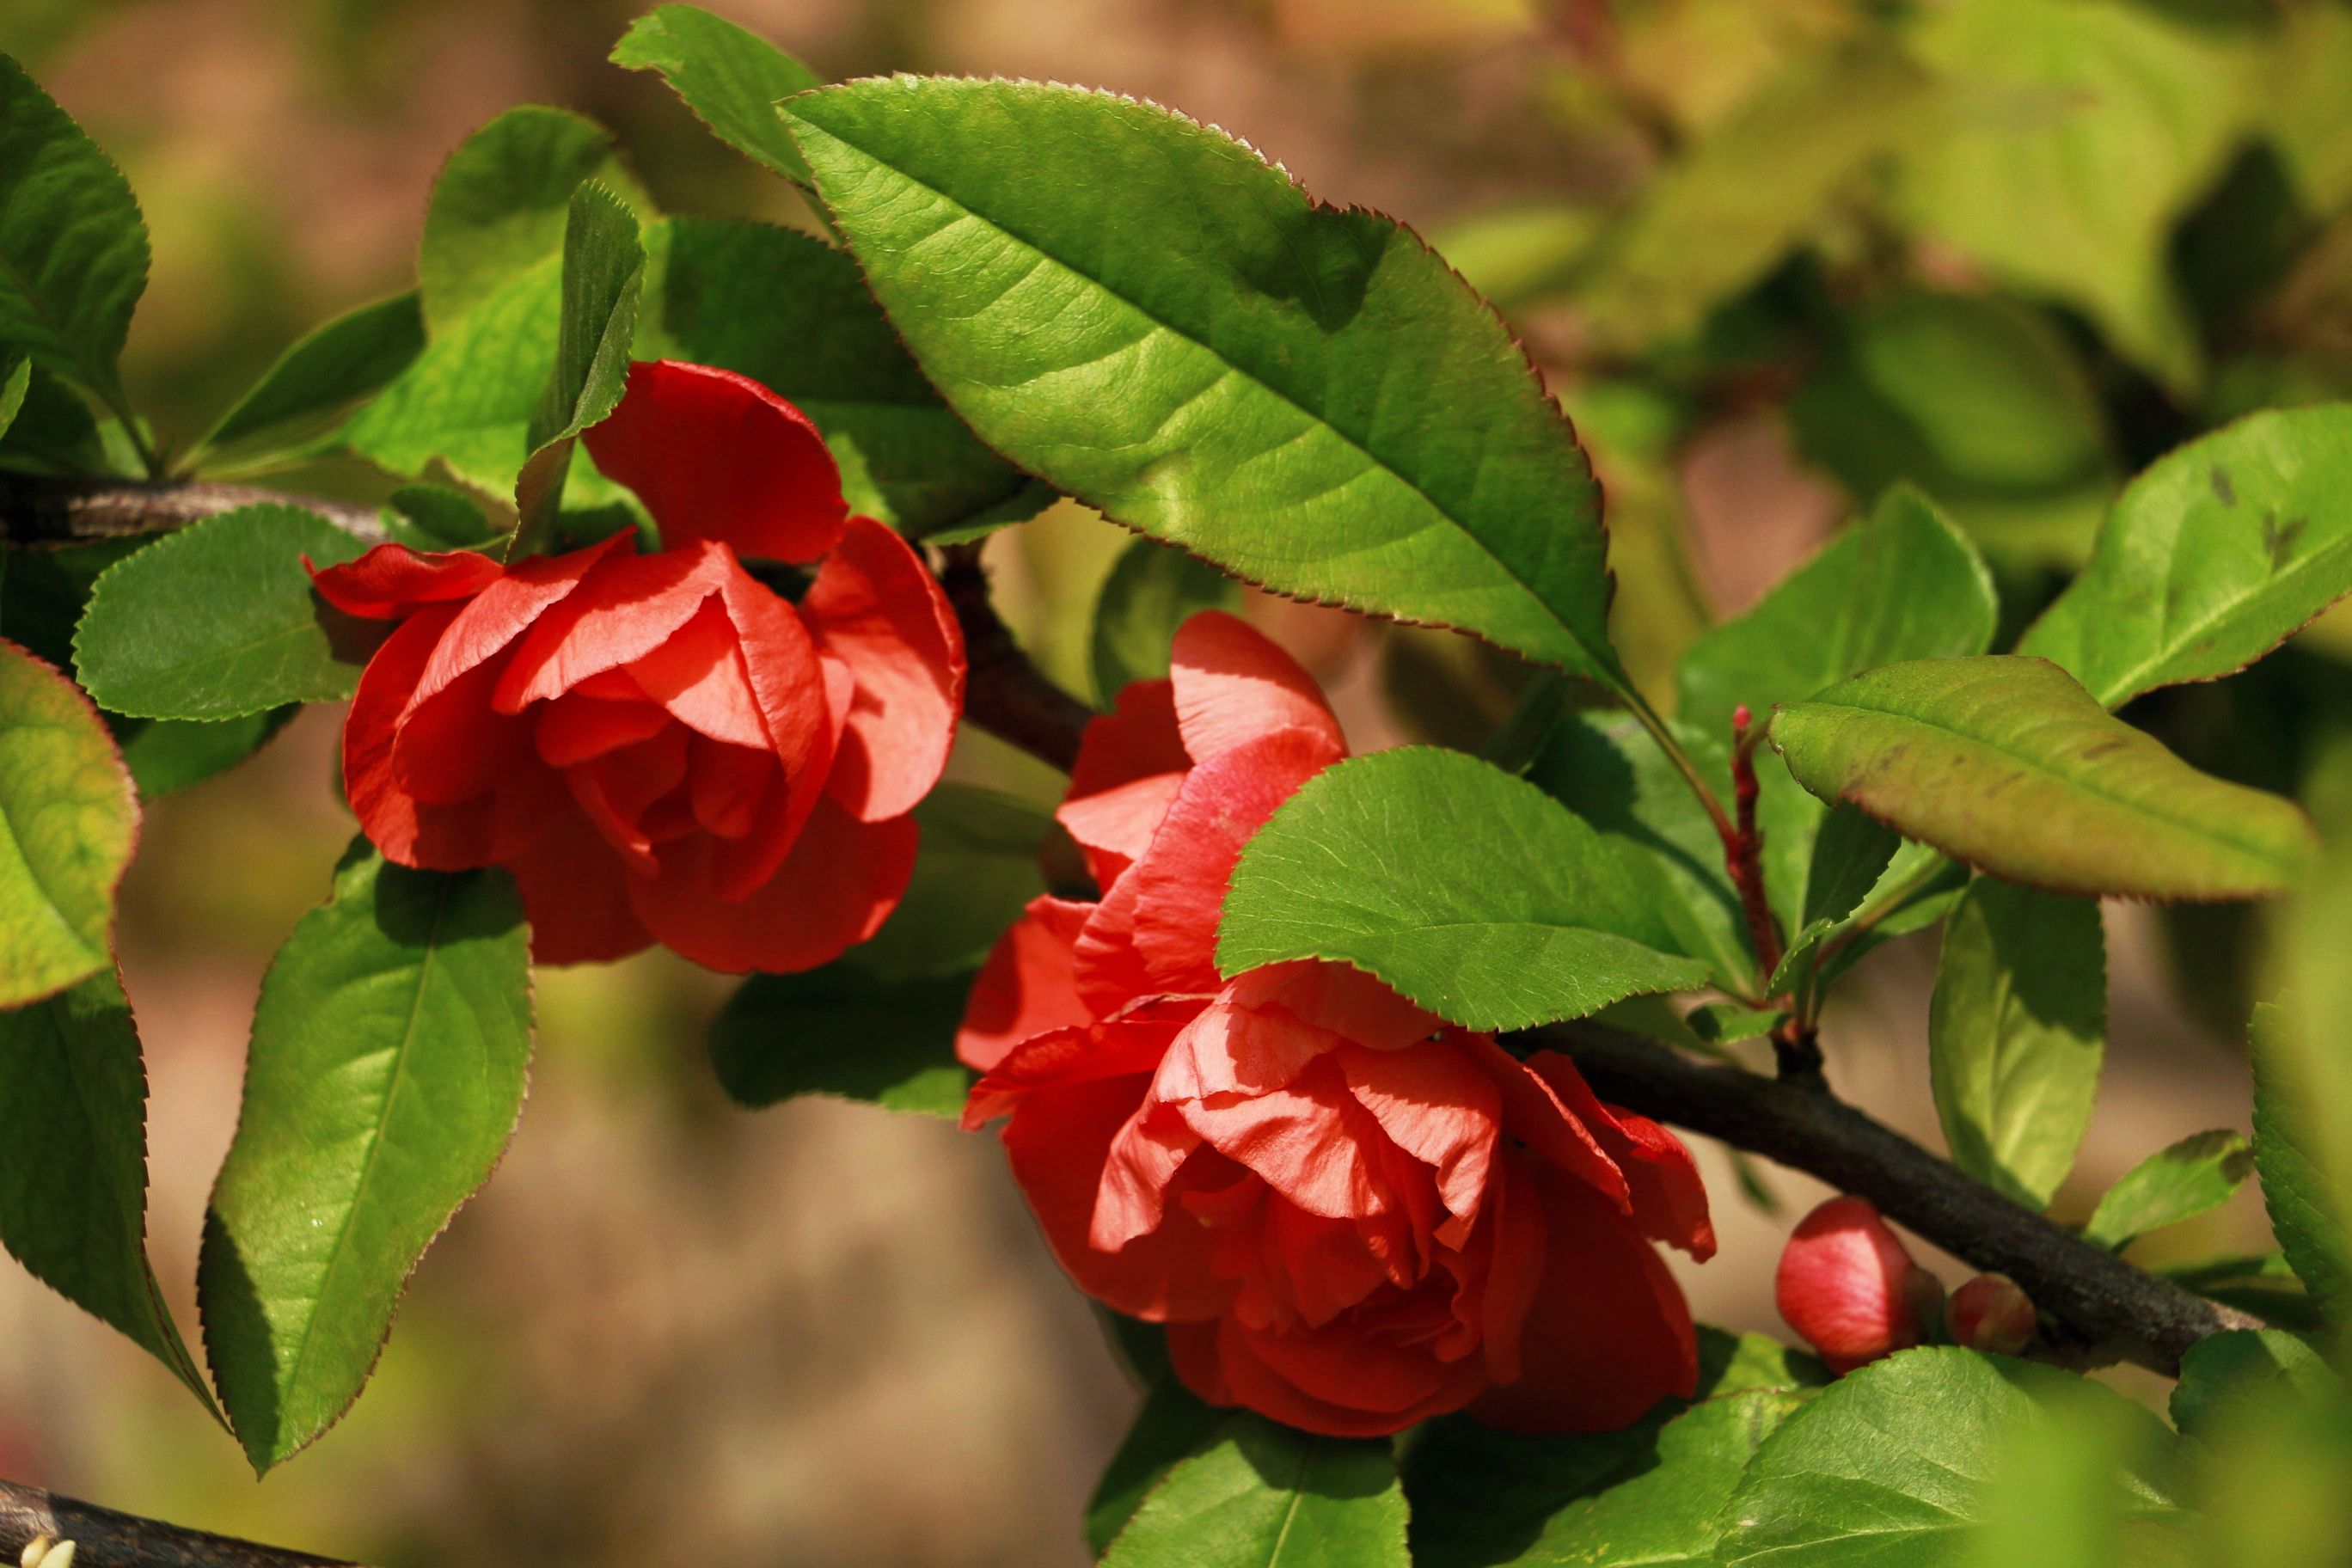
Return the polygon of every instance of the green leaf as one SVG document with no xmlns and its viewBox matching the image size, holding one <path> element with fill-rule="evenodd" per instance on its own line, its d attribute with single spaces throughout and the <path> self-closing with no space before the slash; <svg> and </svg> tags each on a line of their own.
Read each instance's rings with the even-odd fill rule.
<svg viewBox="0 0 2352 1568">
<path fill-rule="evenodd" d="M 2314 1098 L 2315 1076 L 2304 1047 L 2286 1007 L 2266 1004 L 2255 1008 L 2252 1031 L 2253 1081 L 2253 1147 L 2265 1207 L 2283 1252 L 2296 1275 L 2334 1321 L 2352 1311 L 2352 1208 L 2324 1155 L 2325 1124 L 2332 1115 L 2326 1101 Z"/>
<path fill-rule="evenodd" d="M 2051 1420 L 2053 1402 L 2086 1401 L 2105 1408 L 2131 1435 L 2119 1478 L 2125 1517 L 2150 1521 L 2176 1516 L 2166 1464 L 2169 1436 L 2154 1417 L 2109 1391 L 2053 1368 L 1951 1347 L 1906 1351 L 1848 1374 L 1791 1416 L 1764 1442 L 1730 1501 L 1720 1560 L 1726 1568 L 1839 1568 L 1952 1563 L 1998 1505 L 1992 1486 L 2006 1449 L 2022 1430 Z"/>
<path fill-rule="evenodd" d="M 2326 1322 L 2317 1300 L 2307 1291 L 2283 1253 L 2273 1252 L 2260 1255 L 2227 1257 L 2183 1266 L 2158 1267 L 2153 1271 L 2204 1297 L 2242 1309 L 2279 1327 L 2298 1331 L 2320 1329 Z"/>
<path fill-rule="evenodd" d="M 198 721 L 115 719 L 110 724 L 142 802 L 153 800 L 207 780 L 248 758 L 287 724 L 300 709 L 291 705 L 226 721 Z"/>
<path fill-rule="evenodd" d="M 823 1095 L 953 1120 L 962 1111 L 971 1079 L 955 1057 L 954 1041 L 974 976 L 971 972 L 914 979 L 887 979 L 848 964 L 836 963 L 817 970 L 788 975 L 754 974 L 735 993 L 712 1026 L 709 1045 L 719 1082 L 731 1100 L 748 1109 L 762 1109 L 800 1095 Z"/>
<path fill-rule="evenodd" d="M 1801 700 L 1848 677 L 1902 660 L 1979 655 L 1990 647 L 2000 609 L 1990 573 L 1973 546 L 1918 491 L 1901 486 L 1884 496 L 1872 517 L 1841 534 L 1771 591 L 1753 610 L 1706 634 L 1684 657 L 1676 670 L 1682 721 L 1727 736 L 1735 706 L 1745 702 L 1759 721 L 1777 705 Z"/>
<path fill-rule="evenodd" d="M 1234 873 L 1219 929 L 1218 966 L 1227 974 L 1296 958 L 1339 960 L 1368 972 L 1433 1013 L 1473 1029 L 1517 1028 L 1587 1015 L 1625 996 L 1705 985 L 1708 966 L 1674 952 L 1675 939 L 1622 853 L 1538 787 L 1464 753 L 1413 746 L 1344 762 L 1307 783 L 1248 843 Z"/>
<path fill-rule="evenodd" d="M 18 358 L 5 376 L 0 376 L 0 438 L 4 438 L 23 405 L 29 387 L 33 366 L 29 358 Z"/>
<path fill-rule="evenodd" d="M 679 217 L 651 226 L 646 235 L 648 260 L 635 357 L 681 359 L 748 374 L 801 409 L 817 424 L 843 472 L 845 494 L 854 509 L 921 537 L 1009 506 L 1013 521 L 1039 510 L 1051 495 L 990 450 L 946 407 L 882 316 L 850 256 L 812 237 L 771 226 L 727 219 Z"/>
<path fill-rule="evenodd" d="M 461 491 L 435 484 L 402 486 L 391 494 L 382 513 L 388 534 L 421 552 L 481 548 L 499 539 L 481 507 Z"/>
<path fill-rule="evenodd" d="M 117 367 L 132 312 L 145 285 L 150 260 L 148 239 L 135 198 L 120 171 L 15 59 L 0 54 L 0 344 L 24 350 L 37 364 L 79 383 L 118 412 L 127 406 Z"/>
<path fill-rule="evenodd" d="M 526 1088 L 531 1029 L 528 937 L 514 886 L 501 870 L 450 874 L 411 870 L 355 851 L 339 872 L 331 901 L 302 918 L 265 979 L 255 1020 L 239 1125 L 213 1195 L 199 1266 L 199 1295 L 208 1356 L 235 1430 L 258 1471 L 282 1461 L 321 1434 L 355 1400 L 380 1352 L 404 1287 L 425 1249 L 492 1170 L 517 1123 Z"/>
<path fill-rule="evenodd" d="M 1087 1542 L 1097 1557 L 1104 1554 L 1146 1498 L 1176 1464 L 1196 1452 L 1228 1421 L 1232 1413 L 1206 1405 L 1170 1375 L 1154 1381 L 1134 1422 L 1107 1466 L 1087 1505 L 1084 1526 Z"/>
<path fill-rule="evenodd" d="M 1231 1417 L 1206 1449 L 1176 1464 L 1143 1501 L 1104 1558 L 1106 1568 L 1410 1568 L 1406 1544 L 1407 1510 L 1389 1442 L 1345 1440 L 1307 1434 L 1245 1414 Z"/>
<path fill-rule="evenodd" d="M 2104 933 L 2097 904 L 1979 878 L 1961 899 L 1947 923 L 1930 1013 L 1930 1073 L 1938 1115 L 1955 1164 L 2032 1210 L 2043 1209 L 2071 1169 L 2093 1108 L 2104 1051 L 2107 1012 Z"/>
<path fill-rule="evenodd" d="M 16 1006 L 54 994 L 111 967 L 109 935 L 115 890 L 131 858 L 140 817 L 130 778 L 95 710 L 65 677 L 13 643 L 0 642 L 0 1007 Z"/>
<path fill-rule="evenodd" d="M 1764 1438 L 1827 1381 L 1818 1363 L 1759 1336 L 1732 1337 L 1714 1329 L 1700 1328 L 1700 1380 L 1694 1401 L 1666 1400 L 1640 1422 L 1620 1431 L 1534 1437 L 1502 1432 L 1457 1415 L 1432 1423 L 1406 1457 L 1403 1475 L 1412 1511 L 1412 1543 L 1415 1568 L 1498 1568 L 1502 1564 L 1638 1563 L 1663 1568 L 1711 1568 L 1722 1528 L 1721 1512 L 1747 1464 Z"/>
<path fill-rule="evenodd" d="M 2104 1194 L 2083 1235 L 2095 1244 L 2118 1252 L 2141 1235 L 2189 1219 L 2224 1204 L 2253 1171 L 2252 1147 L 2235 1131 L 2218 1130 L 2189 1135 L 2148 1157 L 2124 1175 Z"/>
<path fill-rule="evenodd" d="M 286 704 L 349 697 L 371 647 L 361 627 L 317 601 L 301 557 L 321 567 L 355 559 L 365 546 L 319 514 L 289 504 L 263 503 L 236 509 L 159 540 L 110 568 L 98 579 L 74 641 L 78 670 L 95 700 L 110 710 L 144 718 L 220 720 L 257 713 Z"/>
<path fill-rule="evenodd" d="M 2163 1479 L 2174 1471 L 2178 1441 L 2142 1408 L 2087 1383 L 2054 1389 L 2042 1402 L 2039 1419 L 2019 1422 L 2000 1445 L 1981 1519 L 1959 1545 L 1959 1562 L 1971 1568 L 2189 1568 L 2197 1560 L 2187 1530 L 2196 1516 L 2161 1505 L 2151 1507 L 2134 1487 L 2135 1471 Z"/>
<path fill-rule="evenodd" d="M 419 295 L 415 290 L 358 308 L 322 325 L 292 345 L 198 445 L 199 452 L 258 444 L 267 436 L 271 449 L 286 450 L 320 433 L 329 422 L 394 380 L 422 353 L 425 340 Z"/>
<path fill-rule="evenodd" d="M 0 1241 L 31 1273 L 156 1357 L 211 1410 L 212 1399 L 163 1300 L 145 1249 L 146 1153 L 145 1129 L 146 1083 L 138 1035 L 119 981 L 110 965 L 60 994 L 0 1014 L 0 1103 L 9 1107 L 10 1135 L 0 1142 Z"/>
<path fill-rule="evenodd" d="M 898 906 L 874 938 L 853 949 L 843 961 L 885 980 L 964 973 L 978 967 L 1030 900 L 1046 891 L 1039 858 L 1043 843 L 1055 827 L 1051 815 L 1022 800 L 990 790 L 951 783 L 939 785 L 913 810 L 920 837 L 917 867 Z"/>
<path fill-rule="evenodd" d="M 467 140 L 449 159 L 436 179 L 427 211 L 419 258 L 423 309 L 429 334 L 436 339 L 509 292 L 518 281 L 551 265 L 565 245 L 572 198 L 582 184 L 596 181 L 643 206 L 643 197 L 616 157 L 606 131 L 588 120 L 562 110 L 529 104 L 501 113 Z"/>
<path fill-rule="evenodd" d="M 573 446 L 582 432 L 611 415 L 625 391 L 646 257 L 635 218 L 613 193 L 591 182 L 572 194 L 561 264 L 561 311 L 555 365 L 526 433 L 531 451 L 516 485 L 519 522 L 507 553 L 509 560 L 551 549 Z"/>
<path fill-rule="evenodd" d="M 898 77 L 804 93 L 782 110 L 884 310 L 950 405 L 998 452 L 1109 516 L 1280 593 L 1458 628 L 1622 688 L 1624 679 L 1605 632 L 1608 584 L 1596 486 L 1572 436 L 1500 321 L 1414 236 L 1375 214 L 1324 208 L 1241 143 L 1155 106 L 1071 88 Z"/>
<path fill-rule="evenodd" d="M 1912 35 L 1920 60 L 1947 78 L 1944 119 L 1904 163 L 1903 202 L 1917 226 L 2003 283 L 2084 310 L 2120 352 L 2176 390 L 2188 389 L 2197 374 L 2198 343 L 2168 276 L 2167 238 L 2172 225 L 2218 176 L 2252 110 L 2249 54 L 2152 6 L 2114 3 L 2049 5 L 2041 0 L 1974 0 L 1928 14 Z"/>
<path fill-rule="evenodd" d="M 19 408 L 0 439 L 0 457 L 9 468 L 85 476 L 110 474 L 120 470 L 86 399 L 54 374 L 34 363 Z"/>
<path fill-rule="evenodd" d="M 810 173 L 775 111 L 777 100 L 821 85 L 821 78 L 759 36 L 691 5 L 667 4 L 636 19 L 611 52 L 611 62 L 628 69 L 655 69 L 715 135 L 768 170 L 803 186 L 810 183 Z"/>
<path fill-rule="evenodd" d="M 2352 588 L 2352 403 L 2258 413 L 2171 452 L 2134 480 L 2116 503 L 2084 571 L 2026 633 L 2017 651 L 2051 659 L 2072 672 L 2102 704 L 2114 709 L 2157 687 L 2227 676 L 2258 660 Z"/>
<path fill-rule="evenodd" d="M 1091 665 L 1097 703 L 1108 710 L 1123 687 L 1134 681 L 1166 679 L 1170 671 L 1172 637 L 1183 622 L 1199 610 L 1234 607 L 1240 601 L 1239 585 L 1211 564 L 1148 538 L 1137 538 L 1122 551 L 1105 581 L 1096 605 L 1091 641 Z"/>
<path fill-rule="evenodd" d="M 2310 1403 L 2339 1404 L 2346 1391 L 2345 1382 L 2305 1338 L 2275 1330 L 2233 1330 L 2208 1336 L 2189 1347 L 2182 1355 L 2180 1377 L 2170 1396 L 2169 1410 L 2176 1426 L 2185 1434 L 2202 1437 L 2212 1430 L 2217 1417 L 2231 1407 L 2284 1390 Z"/>
<path fill-rule="evenodd" d="M 2316 840 L 2304 814 L 2288 801 L 2197 773 L 2148 736 L 2111 717 L 2062 668 L 2036 658 L 1923 659 L 1883 668 L 1779 710 L 1770 737 L 1800 783 L 1822 799 L 1851 802 L 1909 837 L 2006 879 L 2064 893 L 2155 899 L 2223 900 L 2259 897 L 2294 885 L 2315 854 Z"/>
</svg>

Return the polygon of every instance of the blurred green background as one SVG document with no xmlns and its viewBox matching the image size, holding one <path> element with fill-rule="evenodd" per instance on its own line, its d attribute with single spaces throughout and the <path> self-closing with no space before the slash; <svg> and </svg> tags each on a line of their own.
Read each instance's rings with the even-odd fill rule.
<svg viewBox="0 0 2352 1568">
<path fill-rule="evenodd" d="M 2352 13 L 2324 0 L 711 0 L 832 78 L 900 69 L 1056 78 L 1152 97 L 1246 137 L 1328 201 L 1375 206 L 1413 223 L 1497 303 L 1574 416 L 1609 489 L 1620 641 L 1651 691 L 1700 626 L 1745 605 L 1894 477 L 1917 479 L 1986 543 L 2018 624 L 2056 586 L 2123 478 L 2179 440 L 2249 408 L 2352 392 Z M 0 1268 L 0 1472 L 131 1510 L 382 1563 L 1079 1564 L 1079 1508 L 1135 1401 L 1087 1309 L 1053 1270 L 987 1138 L 828 1101 L 740 1114 L 712 1087 L 699 1042 L 726 984 L 656 953 L 608 969 L 542 974 L 539 1065 L 525 1124 L 499 1177 L 425 1261 L 368 1397 L 320 1447 L 260 1484 L 154 1365 L 14 1270 Z M 607 0 L 6 0 L 0 37 L 125 166 L 153 234 L 154 274 L 130 342 L 131 395 L 168 440 L 198 431 L 292 339 L 335 310 L 405 288 L 433 173 L 467 132 L 517 101 L 566 104 L 611 125 L 664 208 L 809 221 L 789 191 L 709 140 L 656 79 L 604 63 L 635 5 Z M 123 962 L 151 1058 L 154 1255 L 186 1321 L 205 1191 L 232 1130 L 244 1038 L 262 967 L 299 913 L 320 899 L 350 827 L 330 788 L 336 715 L 313 711 L 242 770 L 157 805 L 124 895 Z M 2247 921 L 2228 909 L 2175 917 L 2111 906 L 2115 1013 L 2108 1083 L 2062 1216 L 2158 1145 L 2208 1126 L 2246 1124 Z M 1465 640 L 1260 599 L 1249 612 L 1331 684 L 1359 750 L 1418 737 L 1475 745 L 1526 677 Z M 2352 723 L 2340 616 L 2241 681 L 2165 693 L 2134 711 L 2203 767 L 2292 792 Z M 1922 1056 L 1932 936 L 1874 955 L 1827 1032 L 1840 1088 L 1918 1137 L 1935 1137 Z M 990 546 L 1012 616 L 1043 662 L 1082 692 L 1091 597 L 1127 535 L 1067 504 Z M 1787 1225 L 1821 1189 L 1775 1171 L 1780 1218 L 1750 1207 L 1710 1148 L 1724 1253 L 1684 1278 L 1704 1319 L 1774 1331 L 1769 1274 Z M 2142 1249 L 2177 1262 L 2268 1245 L 2252 1193 Z M 978 737 L 958 757 L 960 774 L 1050 800 L 1053 776 Z"/>
</svg>

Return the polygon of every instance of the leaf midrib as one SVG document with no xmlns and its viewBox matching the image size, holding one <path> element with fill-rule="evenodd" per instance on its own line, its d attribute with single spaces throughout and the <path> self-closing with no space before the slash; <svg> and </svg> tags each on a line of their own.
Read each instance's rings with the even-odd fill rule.
<svg viewBox="0 0 2352 1568">
<path fill-rule="evenodd" d="M 2271 866 L 2279 864 L 2277 852 L 2215 831 L 2202 824 L 2181 819 L 2111 793 L 2036 760 L 2008 750 L 1970 732 L 1922 716 L 1851 702 L 1824 700 L 1818 698 L 1798 706 L 1815 710 L 1837 710 L 1918 726 L 1974 746 L 2072 788 L 2077 788 L 2105 803 L 2214 843 Z"/>
<path fill-rule="evenodd" d="M 382 1153 L 393 1106 L 405 1080 L 421 1013 L 451 894 L 451 879 L 445 876 L 437 879 L 433 916 L 426 933 L 410 1007 L 395 1053 L 393 1079 L 385 1089 L 368 1152 L 340 1225 L 317 1290 L 311 1294 L 310 1314 L 283 1387 L 289 1394 L 301 1387 L 320 1318 L 337 1273 L 346 1257 L 351 1232 Z M 282 1452 L 284 1435 L 282 1426 L 278 1436 Z"/>
<path fill-rule="evenodd" d="M 1436 515 L 1471 542 L 1580 650 L 1604 686 L 1621 689 L 1612 650 L 1605 645 L 1596 650 L 1519 573 L 1511 568 L 1480 535 L 1412 479 L 1397 468 L 1326 416 L 1309 408 L 1204 342 L 1171 323 L 1137 300 L 1080 268 L 998 219 L 976 210 L 955 196 L 832 128 L 819 125 L 814 128 L 908 182 L 1118 300 L 1160 330 L 1196 348 L 1234 374 L 1338 437 L 1373 468 L 1385 473 L 1421 500 Z"/>
</svg>

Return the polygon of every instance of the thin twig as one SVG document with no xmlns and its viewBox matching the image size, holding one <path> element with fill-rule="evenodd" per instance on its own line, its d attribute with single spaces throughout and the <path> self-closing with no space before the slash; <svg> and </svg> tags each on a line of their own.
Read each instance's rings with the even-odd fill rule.
<svg viewBox="0 0 2352 1568">
<path fill-rule="evenodd" d="M 0 1562 L 15 1564 L 26 1546 L 37 1540 L 75 1542 L 74 1568 L 356 1568 L 353 1564 L 188 1530 L 110 1510 L 34 1488 L 0 1479 Z"/>
</svg>

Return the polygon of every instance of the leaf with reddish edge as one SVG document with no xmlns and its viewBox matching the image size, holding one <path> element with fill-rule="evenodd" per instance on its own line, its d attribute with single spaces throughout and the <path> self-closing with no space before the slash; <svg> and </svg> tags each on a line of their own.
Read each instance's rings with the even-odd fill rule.
<svg viewBox="0 0 2352 1568">
<path fill-rule="evenodd" d="M 94 707 L 63 675 L 13 643 L 0 646 L 0 1006 L 15 1006 L 48 997 L 108 969 L 114 893 L 132 854 L 141 818 L 131 776 Z"/>
<path fill-rule="evenodd" d="M 1770 740 L 1800 783 L 1822 799 L 1849 801 L 1904 834 L 2007 879 L 2061 893 L 2168 900 L 2247 900 L 2285 890 L 2316 860 L 2317 839 L 2305 815 L 2289 801 L 2198 773 L 2150 737 L 2113 718 L 2065 671 L 2041 658 L 2005 657 L 1915 660 L 1874 670 L 1777 711 Z"/>
</svg>

